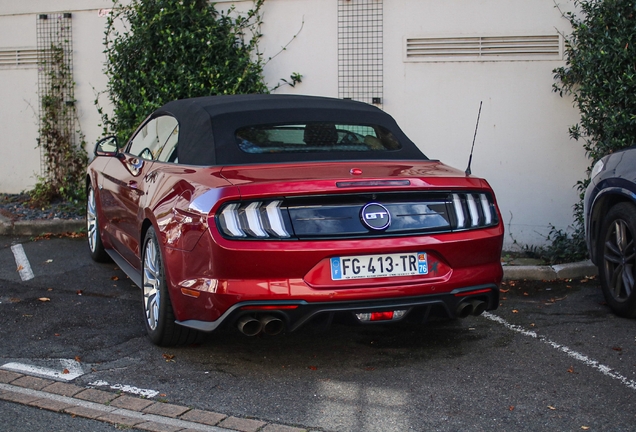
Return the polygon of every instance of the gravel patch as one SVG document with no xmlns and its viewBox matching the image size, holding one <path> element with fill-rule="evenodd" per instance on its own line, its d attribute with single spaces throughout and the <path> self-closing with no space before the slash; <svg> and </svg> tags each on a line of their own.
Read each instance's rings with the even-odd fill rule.
<svg viewBox="0 0 636 432">
<path fill-rule="evenodd" d="M 85 217 L 85 212 L 83 204 L 65 202 L 60 200 L 52 203 L 45 206 L 37 207 L 30 203 L 30 199 L 28 194 L 0 194 L 0 214 L 14 221 L 21 220 L 56 219 L 79 220 Z"/>
</svg>

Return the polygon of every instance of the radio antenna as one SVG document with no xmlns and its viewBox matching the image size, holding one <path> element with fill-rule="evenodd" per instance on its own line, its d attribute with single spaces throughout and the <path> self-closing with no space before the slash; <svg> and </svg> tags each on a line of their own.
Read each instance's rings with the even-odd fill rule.
<svg viewBox="0 0 636 432">
<path fill-rule="evenodd" d="M 473 152 L 475 141 L 479 123 L 482 105 L 482 101 L 480 101 L 480 105 L 479 108 L 477 121 L 472 144 L 467 168 L 465 172 L 466 176 L 471 174 L 471 167 Z"/>
</svg>

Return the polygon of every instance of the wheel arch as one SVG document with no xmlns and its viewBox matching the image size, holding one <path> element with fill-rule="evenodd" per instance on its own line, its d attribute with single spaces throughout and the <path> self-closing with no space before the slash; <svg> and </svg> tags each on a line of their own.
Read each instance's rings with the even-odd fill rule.
<svg viewBox="0 0 636 432">
<path fill-rule="evenodd" d="M 619 203 L 626 202 L 636 206 L 636 194 L 626 188 L 614 187 L 601 191 L 595 198 L 591 206 L 589 218 L 587 225 L 587 229 L 589 233 L 589 251 L 591 259 L 594 264 L 598 265 L 597 258 L 597 243 L 602 227 L 602 223 L 605 216 L 609 211 L 613 207 Z"/>
</svg>

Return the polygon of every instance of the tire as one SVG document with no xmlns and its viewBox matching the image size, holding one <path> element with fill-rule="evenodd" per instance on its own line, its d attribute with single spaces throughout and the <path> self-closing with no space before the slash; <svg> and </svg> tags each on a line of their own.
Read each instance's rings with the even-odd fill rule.
<svg viewBox="0 0 636 432">
<path fill-rule="evenodd" d="M 200 341 L 202 334 L 196 330 L 181 326 L 175 323 L 175 318 L 166 282 L 162 255 L 154 228 L 150 227 L 147 232 L 143 243 L 142 262 L 142 299 L 144 324 L 148 335 L 152 342 L 159 346 L 170 346 L 190 344 Z"/>
<path fill-rule="evenodd" d="M 91 255 L 91 257 L 94 261 L 103 263 L 112 261 L 105 249 L 102 242 L 96 205 L 96 198 L 92 186 L 88 186 L 87 195 L 86 220 L 87 226 L 87 232 L 88 244 Z"/>
<path fill-rule="evenodd" d="M 603 221 L 598 244 L 599 272 L 602 289 L 607 303 L 617 315 L 630 318 L 636 317 L 636 284 L 635 280 L 636 260 L 636 207 L 629 203 L 619 203 L 610 209 Z"/>
</svg>

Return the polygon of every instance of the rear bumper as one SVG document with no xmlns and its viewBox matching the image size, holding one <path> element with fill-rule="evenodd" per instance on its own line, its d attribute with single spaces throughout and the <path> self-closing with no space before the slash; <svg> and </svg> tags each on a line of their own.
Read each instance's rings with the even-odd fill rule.
<svg viewBox="0 0 636 432">
<path fill-rule="evenodd" d="M 329 321 L 335 315 L 354 317 L 356 313 L 364 313 L 406 310 L 406 314 L 400 319 L 421 322 L 425 321 L 433 308 L 449 318 L 461 317 L 457 310 L 461 304 L 474 301 L 485 303 L 485 310 L 493 310 L 497 308 L 499 303 L 499 289 L 497 285 L 488 284 L 456 289 L 448 293 L 398 298 L 389 298 L 373 300 L 318 302 L 309 302 L 302 300 L 247 301 L 237 303 L 231 307 L 215 321 L 205 321 L 195 320 L 177 321 L 177 324 L 206 332 L 211 332 L 222 326 L 235 324 L 246 315 L 258 318 L 263 315 L 274 316 L 282 320 L 287 331 L 294 331 L 309 322 L 317 318 L 325 318 Z"/>
</svg>

